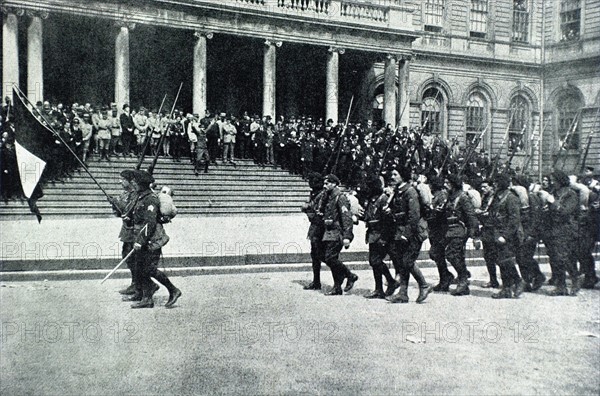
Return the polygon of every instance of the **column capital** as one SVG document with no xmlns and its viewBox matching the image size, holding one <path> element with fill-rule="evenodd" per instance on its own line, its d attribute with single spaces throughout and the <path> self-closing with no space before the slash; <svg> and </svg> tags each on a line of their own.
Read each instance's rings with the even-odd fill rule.
<svg viewBox="0 0 600 396">
<path fill-rule="evenodd" d="M 0 10 L 3 15 L 12 14 L 17 15 L 15 16 L 21 17 L 25 15 L 25 10 L 26 9 L 12 6 L 1 5 L 3 6 L 0 6 Z"/>
<path fill-rule="evenodd" d="M 126 17 L 123 17 L 125 18 L 115 20 L 114 22 L 114 26 L 118 28 L 127 28 L 130 30 L 134 30 L 136 26 L 135 22 L 133 22 Z"/>
<path fill-rule="evenodd" d="M 265 46 L 274 46 L 278 47 L 278 48 L 282 46 L 283 42 L 282 41 L 278 41 L 274 40 L 266 39 L 264 43 Z"/>
<path fill-rule="evenodd" d="M 27 10 L 25 11 L 27 16 L 32 18 L 36 17 L 40 18 L 44 20 L 48 18 L 49 16 L 49 12 L 45 10 Z"/>
<path fill-rule="evenodd" d="M 199 38 L 204 37 L 208 39 L 212 39 L 214 36 L 214 32 L 206 30 L 195 30 L 193 35 L 195 36 L 193 37 Z"/>
<path fill-rule="evenodd" d="M 410 53 L 412 54 L 399 54 L 398 56 L 398 60 L 406 61 L 410 61 L 414 60 L 416 56 L 415 55 L 415 54 Z"/>
<path fill-rule="evenodd" d="M 328 48 L 328 52 L 336 52 L 340 54 L 344 54 L 345 52 L 345 48 L 333 46 L 331 46 Z"/>
</svg>

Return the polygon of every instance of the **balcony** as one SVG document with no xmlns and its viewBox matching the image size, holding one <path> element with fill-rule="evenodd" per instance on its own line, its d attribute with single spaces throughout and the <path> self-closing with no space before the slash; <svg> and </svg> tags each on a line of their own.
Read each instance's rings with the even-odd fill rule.
<svg viewBox="0 0 600 396">
<path fill-rule="evenodd" d="M 258 14 L 265 16 L 295 18 L 305 21 L 324 22 L 331 24 L 361 26 L 374 30 L 381 29 L 402 32 L 413 32 L 412 14 L 413 10 L 406 0 L 181 0 L 177 1 L 161 0 L 156 0 L 151 3 L 171 3 L 190 7 L 227 10 L 241 13 Z"/>
</svg>

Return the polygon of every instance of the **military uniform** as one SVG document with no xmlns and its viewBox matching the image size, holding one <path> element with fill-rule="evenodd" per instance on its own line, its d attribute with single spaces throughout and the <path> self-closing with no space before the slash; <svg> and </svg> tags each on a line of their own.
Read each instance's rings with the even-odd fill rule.
<svg viewBox="0 0 600 396">
<path fill-rule="evenodd" d="M 447 244 L 446 236 L 447 230 L 447 221 L 443 209 L 448 199 L 448 191 L 445 189 L 440 189 L 434 192 L 432 202 L 433 210 L 429 211 L 427 219 L 430 245 L 429 254 L 430 259 L 434 261 L 438 270 L 440 281 L 434 288 L 434 291 L 448 291 L 451 283 L 455 276 L 448 270 L 446 261 L 445 248 Z"/>
<path fill-rule="evenodd" d="M 142 290 L 142 300 L 137 304 L 132 305 L 132 308 L 152 308 L 154 304 L 152 300 L 152 296 L 155 286 L 150 278 L 154 278 L 166 287 L 169 292 L 169 300 L 165 306 L 171 307 L 181 295 L 181 291 L 174 286 L 166 275 L 158 267 L 163 247 L 169 240 L 159 219 L 160 200 L 147 186 L 154 180 L 147 172 L 138 171 L 136 175 L 143 174 L 134 180 L 141 186 L 138 199 L 133 211 L 134 237 L 134 246 L 137 250 L 135 257 L 137 278 L 136 283 Z"/>
<path fill-rule="evenodd" d="M 469 237 L 475 237 L 478 226 L 478 222 L 474 212 L 474 206 L 466 192 L 458 190 L 450 194 L 445 206 L 445 212 L 447 224 L 445 255 L 448 260 L 457 272 L 458 278 L 458 284 L 457 289 L 451 294 L 456 295 L 466 295 L 471 293 L 468 287 L 468 273 L 465 260 L 465 245 Z"/>
<path fill-rule="evenodd" d="M 122 258 L 125 258 L 133 248 L 134 238 L 134 232 L 132 215 L 132 211 L 137 202 L 138 195 L 136 191 L 124 191 L 120 196 L 111 202 L 113 205 L 113 212 L 118 216 L 122 218 L 122 226 L 119 234 L 119 238 L 122 243 Z M 122 291 L 122 294 L 133 294 L 135 291 L 135 282 L 136 278 L 135 269 L 135 260 L 131 255 L 126 262 L 127 267 L 130 269 L 132 277 L 132 283 L 130 287 Z"/>
<path fill-rule="evenodd" d="M 494 234 L 493 223 L 491 220 L 489 211 L 494 198 L 494 193 L 492 191 L 482 197 L 482 210 L 477 212 L 478 214 L 478 219 L 481 225 L 480 236 L 483 247 L 483 255 L 489 275 L 490 281 L 485 287 L 499 287 L 496 269 L 498 254 L 496 243 L 494 239 Z"/>
<path fill-rule="evenodd" d="M 335 295 L 342 294 L 341 285 L 346 277 L 349 283 L 346 287 L 346 291 L 350 289 L 349 285 L 357 278 L 339 259 L 339 255 L 343 246 L 343 239 L 353 240 L 353 223 L 350 208 L 350 203 L 344 194 L 340 191 L 338 187 L 334 187 L 332 190 L 325 192 L 321 201 L 320 206 L 323 218 L 325 229 L 322 239 L 324 252 L 323 255 L 325 263 L 330 267 L 334 282 L 333 290 L 328 294 Z"/>
<path fill-rule="evenodd" d="M 306 214 L 310 223 L 307 238 L 309 239 L 311 246 L 311 251 L 310 253 L 312 262 L 313 280 L 305 289 L 310 290 L 319 290 L 321 286 L 320 276 L 321 264 L 324 260 L 324 246 L 322 241 L 325 229 L 322 214 L 318 213 L 319 208 L 319 204 L 325 192 L 320 189 L 316 191 L 313 190 L 309 200 L 303 208 L 303 210 Z"/>
<path fill-rule="evenodd" d="M 538 195 L 530 192 L 528 195 L 529 206 L 520 210 L 521 223 L 523 228 L 524 237 L 523 241 L 518 247 L 516 259 L 524 281 L 526 282 L 526 290 L 535 291 L 541 287 L 546 279 L 545 275 L 541 272 L 539 264 L 534 257 L 541 234 L 541 217 L 542 203 Z"/>
<path fill-rule="evenodd" d="M 493 237 L 493 241 L 496 247 L 497 263 L 500 269 L 502 280 L 502 290 L 498 293 L 492 295 L 493 298 L 506 298 L 517 297 L 523 292 L 524 285 L 520 276 L 517 271 L 515 258 L 517 249 L 522 240 L 522 229 L 520 221 L 520 200 L 511 190 L 505 188 L 496 192 L 489 211 L 489 224 Z"/>
<path fill-rule="evenodd" d="M 563 186 L 554 192 L 554 202 L 550 203 L 549 208 L 552 224 L 551 234 L 553 243 L 553 248 L 556 259 L 554 276 L 556 288 L 552 293 L 554 295 L 567 295 L 566 282 L 566 273 L 568 271 L 573 283 L 573 287 L 570 294 L 576 294 L 579 288 L 579 275 L 574 258 L 577 257 L 577 248 L 578 244 L 577 237 L 578 223 L 577 219 L 579 206 L 579 200 L 576 193 L 569 186 Z"/>
<path fill-rule="evenodd" d="M 393 221 L 394 225 L 390 239 L 392 244 L 389 252 L 396 271 L 397 276 L 400 275 L 400 290 L 398 294 L 389 301 L 407 303 L 408 299 L 407 291 L 410 275 L 414 277 L 417 282 L 420 289 L 420 295 L 416 302 L 422 302 L 427 296 L 431 290 L 416 262 L 423 242 L 419 234 L 420 206 L 418 193 L 410 183 L 407 182 L 402 185 L 396 186 L 389 206 L 390 210 L 390 215 Z"/>
<path fill-rule="evenodd" d="M 371 196 L 368 202 L 365 210 L 363 219 L 366 225 L 366 242 L 369 247 L 369 263 L 372 268 L 375 282 L 375 292 L 365 297 L 370 298 L 383 298 L 391 295 L 400 284 L 395 281 L 384 261 L 389 252 L 392 242 L 390 239 L 393 224 L 390 220 L 384 213 L 389 197 L 385 194 Z M 386 277 L 388 287 L 384 294 L 383 287 L 382 276 Z"/>
</svg>

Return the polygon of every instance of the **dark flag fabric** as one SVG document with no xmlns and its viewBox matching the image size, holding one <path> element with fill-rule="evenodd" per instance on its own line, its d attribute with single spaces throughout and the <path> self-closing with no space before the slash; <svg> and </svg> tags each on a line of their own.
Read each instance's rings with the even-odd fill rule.
<svg viewBox="0 0 600 396">
<path fill-rule="evenodd" d="M 78 168 L 78 162 L 65 145 L 72 141 L 69 137 L 70 132 L 59 123 L 55 124 L 51 117 L 37 111 L 29 101 L 13 88 L 13 123 L 7 128 L 2 144 L 2 196 L 4 200 L 26 198 L 31 210 L 41 222 L 41 215 L 37 206 L 37 200 L 43 196 L 42 187 L 45 183 L 63 180 L 71 175 Z"/>
</svg>

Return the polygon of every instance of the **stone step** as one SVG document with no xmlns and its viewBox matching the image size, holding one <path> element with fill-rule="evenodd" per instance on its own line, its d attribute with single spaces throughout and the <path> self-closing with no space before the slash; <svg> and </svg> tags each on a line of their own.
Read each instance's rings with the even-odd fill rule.
<svg viewBox="0 0 600 396">
<path fill-rule="evenodd" d="M 175 191 L 176 201 L 183 197 L 191 197 L 228 196 L 240 194 L 247 197 L 252 196 L 270 197 L 274 198 L 279 197 L 289 197 L 308 198 L 309 190 L 295 189 L 290 190 L 289 188 L 283 187 L 264 189 L 257 190 L 248 186 L 244 189 L 240 188 L 236 188 L 220 189 L 215 186 L 208 188 L 204 186 L 200 189 L 182 189 L 176 186 L 173 188 Z M 75 199 L 89 199 L 89 197 L 94 197 L 105 200 L 105 195 L 99 194 L 99 190 L 96 185 L 85 188 L 69 188 L 66 186 L 58 188 L 46 188 L 44 191 L 44 200 L 57 198 L 66 199 L 73 195 Z M 122 194 L 122 189 L 114 188 L 106 188 L 105 190 L 109 195 L 116 196 Z"/>
<path fill-rule="evenodd" d="M 234 207 L 215 207 L 199 206 L 179 208 L 179 215 L 221 215 L 225 216 L 240 213 L 247 215 L 282 215 L 295 214 L 299 213 L 298 207 L 282 206 L 273 206 L 266 204 L 262 204 L 259 206 L 241 206 L 237 205 Z M 53 207 L 45 208 L 40 205 L 40 211 L 44 217 L 51 216 L 61 218 L 110 218 L 114 217 L 109 207 L 99 208 L 91 208 L 79 207 L 66 209 L 62 207 Z M 5 220 L 27 220 L 34 219 L 33 215 L 26 205 L 18 207 L 13 207 L 0 209 L 0 217 Z"/>
</svg>

